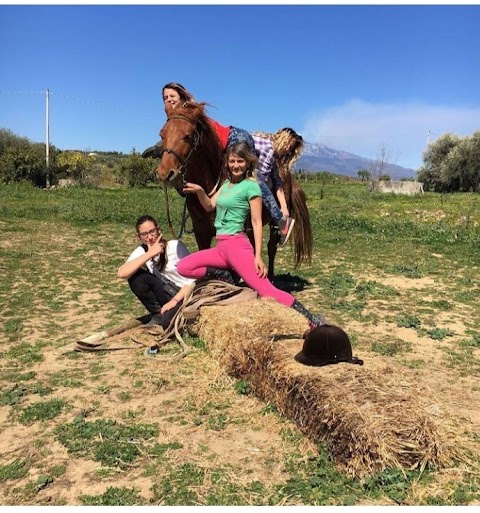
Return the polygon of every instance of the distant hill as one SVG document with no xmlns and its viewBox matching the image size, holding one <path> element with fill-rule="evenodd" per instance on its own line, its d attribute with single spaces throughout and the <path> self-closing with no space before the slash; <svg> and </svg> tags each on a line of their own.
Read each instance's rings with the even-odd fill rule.
<svg viewBox="0 0 480 513">
<path fill-rule="evenodd" d="M 357 177 L 357 172 L 362 169 L 370 170 L 372 159 L 368 159 L 348 152 L 335 150 L 323 144 L 314 144 L 306 142 L 303 153 L 296 163 L 295 169 L 302 169 L 309 172 L 327 171 L 334 174 Z M 393 180 L 399 180 L 402 178 L 411 178 L 415 177 L 416 173 L 415 169 L 406 168 L 393 164 L 387 164 L 385 167 L 385 173 L 389 175 Z"/>
</svg>

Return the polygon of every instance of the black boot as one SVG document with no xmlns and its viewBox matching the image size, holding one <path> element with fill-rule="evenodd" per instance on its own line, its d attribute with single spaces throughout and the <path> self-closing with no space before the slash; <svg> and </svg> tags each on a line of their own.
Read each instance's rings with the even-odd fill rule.
<svg viewBox="0 0 480 513">
<path fill-rule="evenodd" d="M 235 282 L 231 273 L 229 270 L 215 268 L 211 267 L 207 267 L 207 270 L 205 275 L 205 279 L 210 279 L 222 281 L 235 286 Z"/>
<path fill-rule="evenodd" d="M 150 158 L 148 157 L 155 158 L 161 158 L 162 154 L 162 141 L 158 141 L 155 145 L 148 148 L 142 153 L 142 157 L 145 158 Z"/>
<path fill-rule="evenodd" d="M 292 305 L 293 310 L 294 309 L 305 317 L 306 317 L 309 323 L 310 328 L 320 326 L 326 324 L 326 319 L 322 314 L 314 315 L 308 310 L 298 301 L 296 299 Z"/>
</svg>

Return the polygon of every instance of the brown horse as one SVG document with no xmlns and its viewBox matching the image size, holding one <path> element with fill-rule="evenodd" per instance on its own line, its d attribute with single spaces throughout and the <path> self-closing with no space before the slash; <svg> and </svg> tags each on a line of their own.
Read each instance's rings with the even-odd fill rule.
<svg viewBox="0 0 480 513">
<path fill-rule="evenodd" d="M 165 186 L 171 185 L 180 191 L 184 182 L 192 182 L 201 185 L 209 197 L 215 193 L 224 181 L 223 151 L 217 135 L 209 123 L 204 111 L 206 103 L 186 103 L 173 109 L 168 103 L 166 106 L 167 120 L 160 132 L 162 140 L 162 154 L 157 171 L 159 177 Z M 290 214 L 296 221 L 293 232 L 295 269 L 303 262 L 311 263 L 312 251 L 312 233 L 305 193 L 285 167 L 279 169 L 281 177 L 285 185 L 285 194 Z M 196 195 L 188 195 L 186 199 L 188 211 L 190 215 L 197 244 L 199 249 L 208 249 L 215 234 L 214 222 L 214 213 L 209 213 L 204 210 Z M 267 246 L 268 254 L 268 278 L 273 281 L 274 273 L 274 262 L 277 249 L 278 235 L 276 230 L 270 225 L 270 238 Z M 270 219 L 269 212 L 263 207 L 264 226 Z M 254 232 L 247 230 L 251 239 Z"/>
</svg>

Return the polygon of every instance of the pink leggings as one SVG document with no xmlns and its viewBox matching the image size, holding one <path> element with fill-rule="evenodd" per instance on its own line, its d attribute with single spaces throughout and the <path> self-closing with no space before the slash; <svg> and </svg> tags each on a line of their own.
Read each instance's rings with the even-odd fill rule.
<svg viewBox="0 0 480 513">
<path fill-rule="evenodd" d="M 291 307 L 295 299 L 292 295 L 275 287 L 267 278 L 260 278 L 256 273 L 254 251 L 250 241 L 244 233 L 233 235 L 221 235 L 216 237 L 217 247 L 195 252 L 181 259 L 178 264 L 177 269 L 178 273 L 186 277 L 195 279 L 204 278 L 208 267 L 224 269 L 233 269 L 243 279 L 247 286 L 257 291 L 260 297 L 271 297 L 283 305 Z"/>
</svg>

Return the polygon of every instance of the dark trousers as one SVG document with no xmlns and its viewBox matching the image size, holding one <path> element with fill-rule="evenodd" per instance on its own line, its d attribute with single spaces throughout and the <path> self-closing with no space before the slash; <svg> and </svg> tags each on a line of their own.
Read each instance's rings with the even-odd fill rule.
<svg viewBox="0 0 480 513">
<path fill-rule="evenodd" d="M 164 290 L 164 285 L 162 280 L 156 276 L 143 269 L 140 269 L 128 279 L 129 286 L 135 295 L 150 313 L 160 315 L 160 311 L 163 305 L 170 301 L 171 297 Z M 162 315 L 161 324 L 164 329 L 167 329 L 171 321 L 181 304 L 181 301 L 173 308 Z"/>
</svg>

